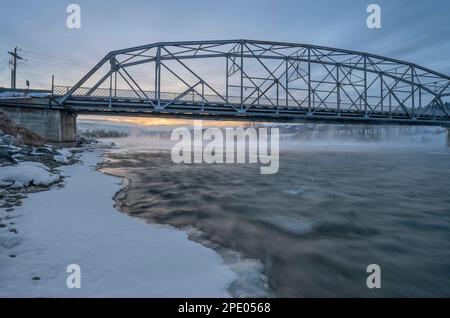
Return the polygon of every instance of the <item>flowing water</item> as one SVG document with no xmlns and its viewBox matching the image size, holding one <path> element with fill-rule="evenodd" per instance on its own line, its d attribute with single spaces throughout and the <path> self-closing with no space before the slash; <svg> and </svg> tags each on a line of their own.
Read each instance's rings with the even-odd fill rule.
<svg viewBox="0 0 450 318">
<path fill-rule="evenodd" d="M 281 146 L 279 173 L 272 175 L 261 175 L 258 165 L 224 164 L 173 164 L 169 149 L 155 149 L 166 142 L 157 137 L 130 138 L 119 141 L 119 146 L 109 154 L 105 164 L 104 171 L 128 178 L 127 186 L 117 197 L 120 208 L 125 212 L 148 221 L 196 230 L 197 235 L 192 234 L 193 238 L 225 255 L 225 251 L 236 251 L 245 259 L 259 260 L 271 291 L 271 295 L 285 297 L 350 297 L 381 297 L 450 296 L 450 148 L 446 147 L 443 130 L 419 132 L 406 141 L 399 137 L 396 142 L 380 128 L 381 133 L 376 133 L 376 142 L 342 141 L 341 133 L 333 140 L 299 140 L 298 134 L 291 135 Z M 369 264 L 378 264 L 381 269 L 381 289 L 369 289 L 366 285 L 366 269 Z M 235 290 L 235 295 L 242 295 L 242 291 Z"/>
</svg>

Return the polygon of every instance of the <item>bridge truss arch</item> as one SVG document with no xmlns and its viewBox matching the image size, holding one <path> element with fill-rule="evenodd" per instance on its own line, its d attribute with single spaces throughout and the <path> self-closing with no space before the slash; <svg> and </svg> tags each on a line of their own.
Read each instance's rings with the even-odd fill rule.
<svg viewBox="0 0 450 318">
<path fill-rule="evenodd" d="M 419 123 L 450 123 L 450 77 L 415 64 L 367 53 L 303 44 L 245 40 L 213 41 L 162 42 L 110 52 L 77 83 L 72 87 L 56 87 L 54 92 L 59 98 L 59 102 L 82 111 L 112 111 L 148 113 L 193 114 L 271 118 L 297 118 L 328 120 L 342 120 Z"/>
</svg>

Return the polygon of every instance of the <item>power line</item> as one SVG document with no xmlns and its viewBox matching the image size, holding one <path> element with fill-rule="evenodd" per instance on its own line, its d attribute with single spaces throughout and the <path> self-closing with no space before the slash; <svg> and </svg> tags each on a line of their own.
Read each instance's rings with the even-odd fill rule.
<svg viewBox="0 0 450 318">
<path fill-rule="evenodd" d="M 4 58 L 0 63 L 0 72 L 4 70 L 8 65 L 8 58 Z"/>
<path fill-rule="evenodd" d="M 92 67 L 91 65 L 71 59 L 65 59 L 58 56 L 54 56 L 47 54 L 32 51 L 24 50 L 20 49 L 21 54 L 20 59 L 18 58 L 16 59 L 16 63 L 14 66 L 14 62 L 11 58 L 9 66 L 11 70 L 11 87 L 15 87 L 15 83 L 13 83 L 18 74 L 32 74 L 37 76 L 37 74 L 28 70 L 22 72 L 18 71 L 17 66 L 23 64 L 27 62 L 32 62 L 33 66 L 46 65 L 49 67 L 64 70 L 68 70 L 73 71 L 76 73 L 80 72 L 84 72 Z M 130 70 L 133 77 L 139 78 L 143 80 L 149 78 L 149 74 L 146 72 L 139 69 Z M 7 63 L 2 67 L 0 62 L 0 72 L 8 65 Z M 7 52 L 11 55 L 18 52 L 17 51 L 13 52 Z"/>
<path fill-rule="evenodd" d="M 60 68 L 65 68 L 63 69 L 72 68 L 77 68 L 81 70 L 81 69 L 85 71 L 86 69 L 87 68 L 79 65 L 74 65 L 66 64 L 54 61 L 44 60 L 37 59 L 33 58 L 28 59 L 33 62 L 33 61 L 40 64 L 44 64 L 55 67 Z"/>
<path fill-rule="evenodd" d="M 79 61 L 71 59 L 66 59 L 49 55 L 47 54 L 38 53 L 36 52 L 26 51 L 26 55 L 30 55 L 31 57 L 49 60 L 63 62 L 61 63 L 65 63 L 77 65 L 86 65 L 88 64 L 80 63 Z"/>
</svg>

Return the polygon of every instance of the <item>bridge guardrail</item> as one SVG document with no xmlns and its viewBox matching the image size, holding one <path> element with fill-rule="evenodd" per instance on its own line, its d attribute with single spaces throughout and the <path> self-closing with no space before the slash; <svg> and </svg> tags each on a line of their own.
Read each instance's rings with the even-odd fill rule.
<svg viewBox="0 0 450 318">
<path fill-rule="evenodd" d="M 142 101 L 148 99 L 155 101 L 157 97 L 154 91 L 145 91 L 141 92 L 125 89 L 119 89 L 111 90 L 108 88 L 98 88 L 89 94 L 91 87 L 80 87 L 73 93 L 72 97 L 89 97 L 102 98 L 116 100 Z M 228 96 L 228 103 L 226 103 L 221 96 L 209 94 L 203 94 L 203 96 L 198 92 L 193 91 L 181 97 L 179 96 L 184 93 L 168 92 L 160 92 L 160 99 L 163 101 L 169 101 L 177 99 L 182 102 L 193 103 L 226 104 L 240 105 L 241 101 L 240 96 Z M 277 107 L 277 102 L 279 107 L 297 107 L 305 110 L 309 109 L 307 100 L 296 101 L 292 99 L 287 99 L 287 104 L 285 98 L 274 99 L 270 99 L 266 97 L 249 97 L 245 100 L 244 107 L 252 106 L 273 107 Z M 348 110 L 352 108 L 352 103 L 341 102 L 338 106 L 337 102 L 327 101 L 311 101 L 311 106 L 314 111 L 333 110 L 343 109 Z M 53 93 L 56 97 L 61 97 L 68 93 L 71 88 L 70 86 L 55 86 Z M 393 107 L 399 107 L 395 106 L 384 105 L 384 108 L 372 110 L 371 112 L 377 112 L 386 113 L 391 112 Z M 434 110 L 436 116 L 446 115 L 442 111 Z M 406 111 L 400 111 L 396 110 L 392 113 L 408 115 Z M 424 108 L 423 113 L 425 114 L 427 110 Z M 361 107 L 363 105 L 356 105 Z"/>
<path fill-rule="evenodd" d="M 157 98 L 154 91 L 144 91 L 145 95 L 141 92 L 130 90 L 118 89 L 110 91 L 108 88 L 97 88 L 92 94 L 88 95 L 91 88 L 85 87 L 80 87 L 74 92 L 73 96 L 87 96 L 109 98 L 111 94 L 111 98 L 140 99 L 147 99 L 156 100 Z M 199 93 L 191 92 L 190 93 L 178 99 L 188 102 L 201 102 L 203 101 L 213 103 L 225 103 L 224 99 L 217 95 L 207 94 L 203 94 L 203 96 Z M 246 100 L 244 104 L 247 105 L 257 102 L 262 105 L 269 105 L 276 106 L 278 100 L 274 99 L 269 99 L 265 97 L 255 98 L 251 97 Z M 69 86 L 54 86 L 54 96 L 63 96 L 68 93 L 71 87 Z M 161 92 L 160 95 L 161 100 L 173 100 L 180 96 L 183 93 L 169 92 Z M 235 104 L 240 104 L 241 102 L 240 97 L 234 96 L 228 96 L 228 103 Z M 294 100 L 290 100 L 290 105 L 298 105 Z"/>
</svg>

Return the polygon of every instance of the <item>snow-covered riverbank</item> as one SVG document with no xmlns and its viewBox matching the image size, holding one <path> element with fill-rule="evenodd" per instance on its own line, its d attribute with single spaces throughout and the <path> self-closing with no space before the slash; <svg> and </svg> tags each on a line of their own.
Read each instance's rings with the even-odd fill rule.
<svg viewBox="0 0 450 318">
<path fill-rule="evenodd" d="M 212 250 L 189 240 L 186 233 L 175 229 L 146 223 L 121 213 L 114 206 L 113 196 L 121 187 L 121 179 L 98 172 L 94 169 L 102 159 L 100 149 L 91 148 L 79 154 L 82 163 L 58 168 L 65 178 L 63 187 L 54 186 L 48 191 L 28 194 L 22 205 L 9 212 L 9 221 L 13 221 L 16 232 L 0 232 L 0 296 L 7 297 L 216 297 L 229 296 L 227 289 L 236 277 L 235 273 L 223 264 L 221 257 Z M 78 264 L 81 269 L 81 289 L 69 289 L 65 283 L 69 275 L 66 271 L 69 264 Z"/>
</svg>

